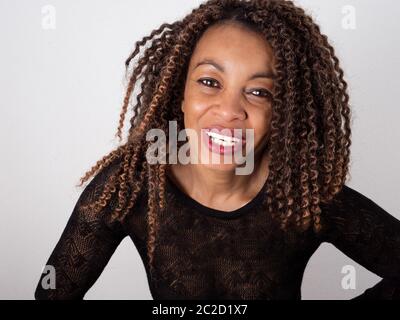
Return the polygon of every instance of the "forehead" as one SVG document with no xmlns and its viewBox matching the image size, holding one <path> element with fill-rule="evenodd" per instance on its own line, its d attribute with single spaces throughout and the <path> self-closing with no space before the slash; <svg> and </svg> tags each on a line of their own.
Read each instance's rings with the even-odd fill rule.
<svg viewBox="0 0 400 320">
<path fill-rule="evenodd" d="M 226 23 L 228 24 L 215 25 L 208 28 L 200 38 L 196 45 L 191 58 L 191 64 L 195 64 L 204 58 L 214 58 L 227 63 L 238 63 L 246 65 L 251 65 L 260 67 L 273 65 L 274 56 L 272 48 L 263 35 L 256 32 L 246 27 L 236 23 Z"/>
</svg>

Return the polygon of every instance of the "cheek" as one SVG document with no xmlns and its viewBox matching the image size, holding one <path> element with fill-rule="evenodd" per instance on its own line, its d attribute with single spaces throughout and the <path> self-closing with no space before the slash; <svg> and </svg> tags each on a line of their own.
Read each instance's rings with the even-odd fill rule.
<svg viewBox="0 0 400 320">
<path fill-rule="evenodd" d="M 248 126 L 254 128 L 254 136 L 255 142 L 257 145 L 259 141 L 268 133 L 270 129 L 271 114 L 270 107 L 267 111 L 263 110 L 252 110 L 254 111 L 249 114 L 249 123 L 251 124 Z"/>
<path fill-rule="evenodd" d="M 196 94 L 192 94 L 188 93 L 185 97 L 184 104 L 184 116 L 187 121 L 191 121 L 195 120 L 199 118 L 206 112 L 209 105 L 210 104 L 210 100 L 200 96 L 200 95 Z"/>
</svg>

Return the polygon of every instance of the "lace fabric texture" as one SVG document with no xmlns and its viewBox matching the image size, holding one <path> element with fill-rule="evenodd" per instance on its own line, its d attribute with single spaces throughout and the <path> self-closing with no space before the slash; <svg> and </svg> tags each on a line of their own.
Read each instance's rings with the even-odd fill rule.
<svg viewBox="0 0 400 320">
<path fill-rule="evenodd" d="M 203 206 L 185 194 L 168 178 L 166 192 L 168 210 L 159 213 L 160 228 L 158 232 L 154 259 L 155 269 L 154 277 L 150 277 L 147 255 L 147 194 L 144 188 L 136 205 L 123 222 L 111 222 L 110 213 L 115 205 L 115 199 L 98 214 L 81 208 L 82 204 L 88 203 L 100 195 L 106 180 L 115 167 L 116 163 L 97 174 L 84 190 L 76 204 L 65 228 L 46 264 L 54 267 L 56 272 L 56 289 L 44 289 L 42 283 L 45 273 L 41 274 L 35 293 L 35 299 L 82 299 L 99 277 L 118 246 L 126 236 L 130 236 L 142 259 L 147 273 L 151 294 L 154 299 L 232 299 L 301 300 L 301 284 L 305 268 L 309 260 L 321 243 L 329 242 L 352 259 L 383 279 L 354 299 L 400 299 L 400 221 L 363 195 L 346 185 L 332 202 L 321 206 L 322 214 L 323 232 L 317 236 L 311 230 L 302 234 L 281 231 L 276 221 L 267 215 L 263 205 L 266 195 L 263 188 L 253 200 L 241 208 L 231 212 L 220 211 Z"/>
</svg>

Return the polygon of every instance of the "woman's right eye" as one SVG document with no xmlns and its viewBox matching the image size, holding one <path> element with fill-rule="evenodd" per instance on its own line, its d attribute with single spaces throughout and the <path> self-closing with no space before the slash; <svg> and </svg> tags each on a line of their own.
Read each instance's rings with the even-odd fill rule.
<svg viewBox="0 0 400 320">
<path fill-rule="evenodd" d="M 199 79 L 198 82 L 203 85 L 207 87 L 212 87 L 210 88 L 218 87 L 219 83 L 215 79 L 209 78 L 201 78 L 203 79 Z"/>
</svg>

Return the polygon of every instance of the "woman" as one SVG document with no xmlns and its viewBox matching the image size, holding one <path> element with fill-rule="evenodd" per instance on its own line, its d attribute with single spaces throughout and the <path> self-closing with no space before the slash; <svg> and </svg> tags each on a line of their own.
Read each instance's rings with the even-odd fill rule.
<svg viewBox="0 0 400 320">
<path fill-rule="evenodd" d="M 396 299 L 400 297 L 400 222 L 369 199 L 344 184 L 349 170 L 350 138 L 350 109 L 346 83 L 333 49 L 312 19 L 291 2 L 278 0 L 240 1 L 211 0 L 201 5 L 180 21 L 162 26 L 140 41 L 125 64 L 131 73 L 117 134 L 120 138 L 125 117 L 135 86 L 140 84 L 127 141 L 102 159 L 81 179 L 81 184 L 95 176 L 80 196 L 66 227 L 47 263 L 56 270 L 56 288 L 43 289 L 43 274 L 35 292 L 36 299 L 81 299 L 98 278 L 122 239 L 129 235 L 139 251 L 147 272 L 151 293 L 155 299 L 301 299 L 301 281 L 307 262 L 322 242 L 330 242 L 351 258 L 384 279 L 356 299 Z M 202 161 L 183 163 L 150 162 L 147 156 L 152 143 L 146 136 L 151 129 L 160 128 L 170 137 L 169 124 L 176 120 L 177 129 L 191 129 L 194 135 L 188 137 L 190 159 Z M 254 168 L 245 174 L 237 174 L 238 160 L 227 163 L 203 161 L 211 154 L 224 157 L 249 146 L 254 158 Z M 174 145 L 168 140 L 168 155 L 183 145 Z M 252 129 L 252 140 L 242 133 Z"/>
</svg>

